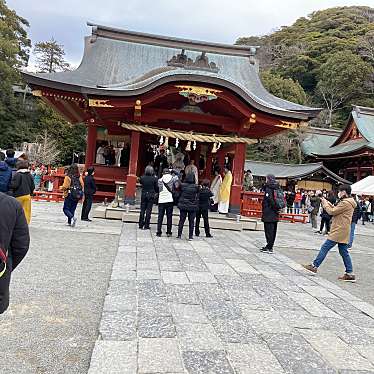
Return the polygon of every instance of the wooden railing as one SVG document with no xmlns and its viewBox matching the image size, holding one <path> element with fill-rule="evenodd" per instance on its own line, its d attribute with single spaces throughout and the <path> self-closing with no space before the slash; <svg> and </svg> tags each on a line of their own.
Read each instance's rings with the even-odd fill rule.
<svg viewBox="0 0 374 374">
<path fill-rule="evenodd" d="M 262 214 L 262 203 L 264 194 L 259 192 L 242 192 L 241 215 L 243 216 L 250 217 L 261 218 Z M 289 222 L 293 223 L 297 222 L 306 223 L 308 222 L 309 218 L 308 214 L 302 213 L 301 210 L 296 210 L 292 208 L 291 212 L 287 213 L 287 207 L 280 214 L 280 220 Z"/>
</svg>

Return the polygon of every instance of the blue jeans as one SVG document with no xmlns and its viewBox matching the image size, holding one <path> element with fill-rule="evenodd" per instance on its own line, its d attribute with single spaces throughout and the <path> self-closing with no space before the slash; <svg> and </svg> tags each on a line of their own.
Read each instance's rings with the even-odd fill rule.
<svg viewBox="0 0 374 374">
<path fill-rule="evenodd" d="M 327 239 L 322 246 L 316 258 L 313 263 L 314 266 L 318 268 L 322 263 L 330 250 L 337 244 L 338 244 L 339 252 L 343 260 L 346 269 L 346 273 L 349 274 L 353 272 L 352 262 L 349 253 L 348 248 L 348 244 L 342 243 L 338 243 L 334 241 Z"/>
<path fill-rule="evenodd" d="M 64 202 L 63 211 L 66 216 L 68 219 L 68 223 L 71 224 L 71 221 L 75 214 L 76 206 L 77 208 L 78 201 L 72 198 L 70 194 L 65 198 Z"/>
<path fill-rule="evenodd" d="M 295 214 L 299 214 L 300 212 L 301 204 L 299 202 L 295 202 L 294 205 L 294 212 Z"/>
<path fill-rule="evenodd" d="M 353 223 L 351 223 L 350 240 L 348 246 L 348 248 L 351 248 L 352 246 L 355 234 L 356 223 L 351 222 Z"/>
</svg>

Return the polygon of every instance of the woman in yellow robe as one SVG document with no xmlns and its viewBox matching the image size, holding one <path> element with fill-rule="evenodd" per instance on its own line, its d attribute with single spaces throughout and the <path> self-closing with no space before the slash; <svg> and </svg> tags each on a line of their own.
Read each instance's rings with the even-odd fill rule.
<svg viewBox="0 0 374 374">
<path fill-rule="evenodd" d="M 225 175 L 223 181 L 220 187 L 219 196 L 219 200 L 218 209 L 219 213 L 226 214 L 228 213 L 229 207 L 231 189 L 232 181 L 232 175 L 231 171 L 227 168 L 223 169 Z"/>
</svg>

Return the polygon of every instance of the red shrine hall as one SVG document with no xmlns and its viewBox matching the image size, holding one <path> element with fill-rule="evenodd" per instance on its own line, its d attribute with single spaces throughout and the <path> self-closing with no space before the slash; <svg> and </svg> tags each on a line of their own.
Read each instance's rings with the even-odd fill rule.
<svg viewBox="0 0 374 374">
<path fill-rule="evenodd" d="M 126 181 L 125 200 L 134 204 L 137 179 L 144 171 L 147 164 L 152 163 L 162 147 L 173 164 L 183 154 L 184 160 L 193 158 L 199 169 L 199 178 L 212 178 L 213 165 L 219 165 L 222 171 L 225 163 L 232 168 L 233 180 L 230 198 L 230 213 L 240 213 L 242 181 L 247 145 L 285 130 L 297 128 L 319 113 L 319 109 L 299 105 L 273 96 L 263 86 L 258 75 L 258 65 L 255 57 L 256 47 L 227 45 L 154 35 L 89 24 L 92 28 L 92 35 L 86 37 L 83 60 L 76 70 L 56 73 L 23 73 L 25 80 L 32 88 L 34 95 L 38 96 L 72 123 L 85 123 L 87 127 L 86 167 L 95 166 L 95 178 L 100 190 L 107 191 L 114 187 L 114 181 Z M 108 147 L 112 157 L 108 156 Z"/>
</svg>

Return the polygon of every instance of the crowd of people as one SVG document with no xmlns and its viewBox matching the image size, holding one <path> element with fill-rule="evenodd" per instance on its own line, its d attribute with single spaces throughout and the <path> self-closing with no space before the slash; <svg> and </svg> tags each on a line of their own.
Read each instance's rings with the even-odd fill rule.
<svg viewBox="0 0 374 374">
<path fill-rule="evenodd" d="M 203 179 L 200 185 L 198 178 L 198 169 L 194 164 L 194 160 L 190 160 L 189 164 L 185 168 L 183 173 L 178 170 L 170 168 L 164 168 L 160 177 L 158 177 L 153 166 L 148 165 L 143 176 L 139 180 L 142 187 L 140 212 L 139 219 L 139 229 L 150 229 L 150 225 L 152 210 L 154 204 L 158 204 L 158 215 L 156 236 L 162 236 L 162 223 L 166 214 L 166 236 L 172 237 L 172 220 L 174 205 L 179 208 L 180 216 L 179 220 L 177 238 L 181 238 L 185 221 L 188 219 L 189 225 L 188 237 L 190 241 L 195 236 L 200 236 L 200 224 L 201 218 L 203 218 L 205 234 L 207 238 L 212 237 L 210 232 L 208 211 L 217 211 L 221 213 L 227 213 L 228 209 L 232 179 L 232 175 L 229 167 L 225 167 L 223 180 L 218 166 L 215 171 L 215 176 L 211 184 L 208 179 Z"/>
</svg>

